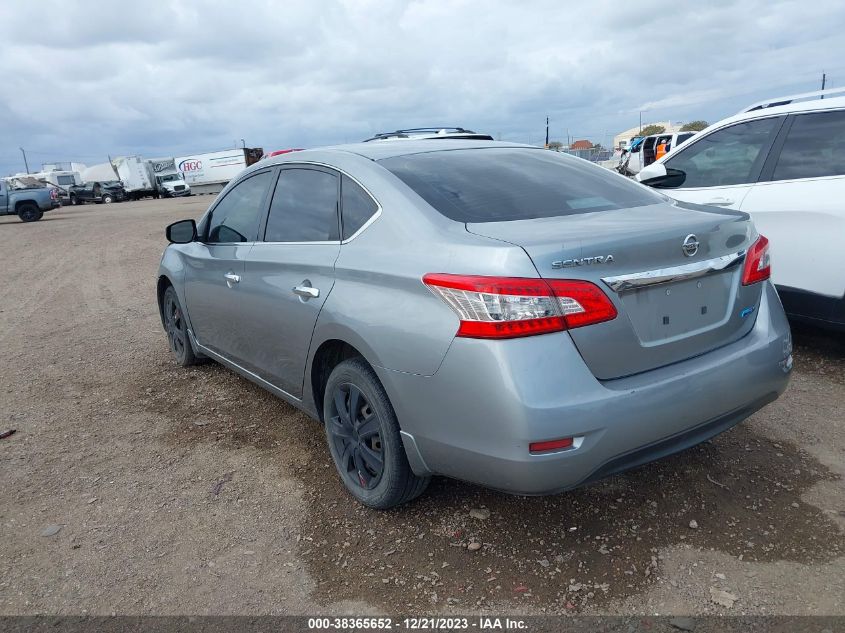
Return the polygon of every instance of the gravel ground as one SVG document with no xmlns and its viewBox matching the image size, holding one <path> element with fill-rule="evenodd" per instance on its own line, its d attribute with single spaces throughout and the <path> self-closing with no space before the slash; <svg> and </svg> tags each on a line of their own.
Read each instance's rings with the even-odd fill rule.
<svg viewBox="0 0 845 633">
<path fill-rule="evenodd" d="M 435 479 L 426 495 L 412 505 L 381 513 L 362 508 L 347 496 L 333 470 L 320 427 L 286 404 L 214 363 L 183 370 L 171 362 L 155 306 L 154 279 L 167 222 L 200 215 L 210 197 L 64 208 L 33 224 L 0 218 L 0 247 L 6 271 L 0 284 L 0 430 L 18 429 L 0 442 L 1 614 L 205 614 L 422 613 L 807 614 L 845 614 L 845 488 L 845 338 L 796 326 L 796 370 L 785 396 L 728 433 L 682 454 L 574 492 L 547 498 L 516 498 L 447 479 Z"/>
</svg>

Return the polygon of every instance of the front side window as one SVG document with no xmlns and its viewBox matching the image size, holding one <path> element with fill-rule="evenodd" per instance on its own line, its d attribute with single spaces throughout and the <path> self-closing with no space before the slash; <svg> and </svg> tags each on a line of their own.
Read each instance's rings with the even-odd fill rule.
<svg viewBox="0 0 845 633">
<path fill-rule="evenodd" d="M 264 199 L 271 180 L 271 172 L 267 171 L 255 175 L 244 180 L 231 189 L 219 203 L 213 209 L 208 226 L 207 242 L 214 243 L 227 243 L 250 242 L 256 239 Z"/>
<path fill-rule="evenodd" d="M 682 143 L 691 138 L 696 133 L 692 132 L 687 132 L 689 133 L 684 133 L 678 134 L 677 138 L 677 142 L 676 146 L 678 146 Z"/>
<path fill-rule="evenodd" d="M 312 242 L 335 241 L 339 240 L 338 213 L 337 209 L 338 195 L 338 176 L 327 172 L 303 168 L 283 169 L 280 173 L 271 204 L 264 237 L 266 242 Z"/>
<path fill-rule="evenodd" d="M 739 123 L 717 131 L 702 138 L 675 154 L 665 162 L 666 167 L 683 171 L 687 175 L 681 186 L 685 188 L 723 186 L 750 183 L 755 179 L 764 159 L 769 145 L 781 122 L 777 117 Z"/>
<path fill-rule="evenodd" d="M 845 175 L 845 154 L 842 149 L 845 144 L 845 111 L 838 111 L 802 115 L 796 116 L 787 135 L 773 172 L 772 180 L 782 180 Z"/>
<path fill-rule="evenodd" d="M 342 179 L 342 193 L 341 197 L 342 219 L 342 236 L 344 240 L 348 239 L 358 231 L 378 210 L 378 205 L 367 192 L 350 178 L 344 175 Z"/>
<path fill-rule="evenodd" d="M 581 159 L 554 152 L 536 149 L 508 148 L 483 148 L 419 153 L 383 159 L 379 163 L 399 178 L 442 215 L 459 222 L 493 222 L 564 216 L 656 204 L 665 201 L 661 195 Z"/>
</svg>

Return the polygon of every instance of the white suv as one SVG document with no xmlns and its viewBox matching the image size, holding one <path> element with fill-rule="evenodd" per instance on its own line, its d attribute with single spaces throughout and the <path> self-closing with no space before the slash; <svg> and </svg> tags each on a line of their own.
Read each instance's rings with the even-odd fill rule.
<svg viewBox="0 0 845 633">
<path fill-rule="evenodd" d="M 845 199 L 845 100 L 843 88 L 772 99 L 750 106 L 738 114 L 710 126 L 681 147 L 639 172 L 637 179 L 679 200 L 734 209 L 749 213 L 760 232 L 769 238 L 775 259 L 772 275 L 787 313 L 792 317 L 839 329 L 845 329 Z"/>
</svg>

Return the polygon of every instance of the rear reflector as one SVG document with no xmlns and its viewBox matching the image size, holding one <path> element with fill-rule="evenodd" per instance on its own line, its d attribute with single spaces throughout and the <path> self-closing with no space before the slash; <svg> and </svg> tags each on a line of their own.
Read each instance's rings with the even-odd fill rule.
<svg viewBox="0 0 845 633">
<path fill-rule="evenodd" d="M 549 452 L 568 448 L 573 446 L 574 440 L 571 438 L 562 438 L 557 440 L 529 443 L 529 451 L 532 453 Z"/>
<path fill-rule="evenodd" d="M 453 310 L 460 320 L 457 336 L 476 338 L 511 338 L 560 331 L 610 320 L 617 316 L 616 309 L 607 296 L 595 285 L 589 282 L 576 280 L 547 280 L 531 278 L 511 278 L 441 274 L 426 274 L 422 281 Z"/>
<path fill-rule="evenodd" d="M 748 285 L 762 281 L 770 278 L 771 272 L 769 249 L 769 240 L 761 234 L 754 243 L 748 250 L 744 265 L 742 280 L 742 285 Z"/>
</svg>

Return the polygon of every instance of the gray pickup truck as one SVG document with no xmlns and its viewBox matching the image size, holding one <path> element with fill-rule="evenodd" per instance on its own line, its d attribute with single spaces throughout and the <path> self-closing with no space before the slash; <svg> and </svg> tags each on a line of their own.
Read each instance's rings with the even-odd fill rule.
<svg viewBox="0 0 845 633">
<path fill-rule="evenodd" d="M 10 186 L 10 181 L 0 179 L 0 215 L 16 215 L 24 222 L 33 222 L 41 219 L 44 212 L 60 207 L 61 203 L 55 188 L 40 186 Z"/>
</svg>

